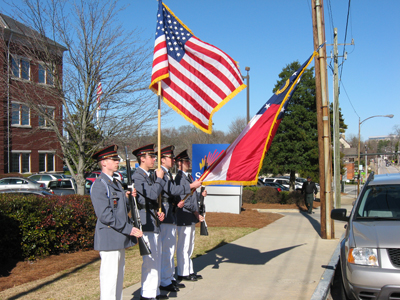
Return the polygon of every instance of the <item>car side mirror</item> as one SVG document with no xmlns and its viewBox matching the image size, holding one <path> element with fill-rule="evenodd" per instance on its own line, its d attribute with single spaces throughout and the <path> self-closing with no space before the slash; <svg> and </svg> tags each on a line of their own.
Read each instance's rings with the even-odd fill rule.
<svg viewBox="0 0 400 300">
<path fill-rule="evenodd" d="M 339 208 L 341 209 L 333 209 L 331 212 L 331 218 L 335 220 L 343 221 L 348 222 L 350 218 L 350 217 L 345 216 L 347 215 L 347 209 Z"/>
</svg>

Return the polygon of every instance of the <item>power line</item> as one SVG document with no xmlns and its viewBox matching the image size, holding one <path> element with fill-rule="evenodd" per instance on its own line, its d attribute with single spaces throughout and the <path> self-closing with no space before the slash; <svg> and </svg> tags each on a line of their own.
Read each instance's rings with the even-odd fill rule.
<svg viewBox="0 0 400 300">
<path fill-rule="evenodd" d="M 355 114 L 360 118 L 353 105 L 351 101 L 349 96 L 348 95 L 342 80 L 339 81 L 341 86 L 342 86 L 349 101 L 349 102 L 351 105 Z"/>
<path fill-rule="evenodd" d="M 344 45 L 342 57 L 342 61 L 340 73 L 339 79 L 341 79 L 342 75 L 344 62 L 345 56 L 346 41 L 347 39 L 348 26 L 350 13 L 351 0 L 349 0 L 348 4 L 348 8 L 346 24 L 345 35 L 344 41 Z"/>
<path fill-rule="evenodd" d="M 332 13 L 331 0 L 327 0 L 327 7 L 328 11 L 329 21 L 331 28 L 330 32 L 331 36 L 331 40 L 333 40 L 333 38 L 332 33 L 335 27 L 334 26 L 333 17 Z"/>
</svg>

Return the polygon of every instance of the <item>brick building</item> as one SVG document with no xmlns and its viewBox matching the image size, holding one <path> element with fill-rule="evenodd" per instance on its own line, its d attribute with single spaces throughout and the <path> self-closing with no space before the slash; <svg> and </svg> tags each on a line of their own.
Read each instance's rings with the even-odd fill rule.
<svg viewBox="0 0 400 300">
<path fill-rule="evenodd" d="M 62 79 L 62 65 L 63 53 L 66 48 L 42 36 L 37 32 L 11 18 L 0 13 L 0 50 L 1 54 L 0 63 L 0 174 L 9 173 L 16 173 L 57 172 L 62 171 L 63 167 L 61 148 L 54 131 L 50 129 L 49 122 L 55 121 L 61 132 L 63 113 L 55 82 L 60 83 Z M 51 57 L 56 58 L 49 64 L 46 60 L 49 55 L 48 49 L 51 49 Z M 39 109 L 48 114 L 47 118 L 37 113 Z M 43 47 L 44 43 L 51 44 L 50 48 Z"/>
</svg>

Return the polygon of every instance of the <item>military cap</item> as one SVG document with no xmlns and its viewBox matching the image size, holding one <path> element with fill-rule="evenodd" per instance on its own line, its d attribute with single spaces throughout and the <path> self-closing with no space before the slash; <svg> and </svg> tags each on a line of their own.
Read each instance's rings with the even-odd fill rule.
<svg viewBox="0 0 400 300">
<path fill-rule="evenodd" d="M 176 161 L 184 161 L 184 160 L 188 161 L 192 160 L 189 157 L 188 152 L 187 154 L 187 149 L 185 149 L 185 150 L 178 154 L 175 158 Z"/>
<path fill-rule="evenodd" d="M 176 147 L 172 145 L 168 145 L 170 146 L 167 146 L 161 149 L 161 157 L 169 157 L 174 158 L 174 154 L 173 152 L 175 148 Z M 158 151 L 156 154 L 158 155 Z"/>
<path fill-rule="evenodd" d="M 140 156 L 148 154 L 152 156 L 155 156 L 154 147 L 155 147 L 154 144 L 147 144 L 149 145 L 142 146 L 132 151 L 132 154 L 136 156 L 136 157 L 140 157 Z"/>
<path fill-rule="evenodd" d="M 112 158 L 119 158 L 117 153 L 118 147 L 117 145 L 111 145 L 97 152 L 92 155 L 92 158 L 97 160 L 97 162 L 107 159 Z"/>
</svg>

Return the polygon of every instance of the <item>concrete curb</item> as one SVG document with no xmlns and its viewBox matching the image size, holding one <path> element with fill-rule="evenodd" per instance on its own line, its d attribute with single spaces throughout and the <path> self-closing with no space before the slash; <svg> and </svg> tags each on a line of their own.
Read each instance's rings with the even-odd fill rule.
<svg viewBox="0 0 400 300">
<path fill-rule="evenodd" d="M 336 268 L 339 261 L 340 249 L 340 243 L 344 237 L 344 233 L 339 241 L 338 245 L 337 246 L 334 251 L 330 261 L 327 266 L 325 266 L 326 269 L 323 274 L 311 298 L 311 300 L 326 300 L 329 294 L 330 290 L 331 283 L 332 283 Z"/>
</svg>

